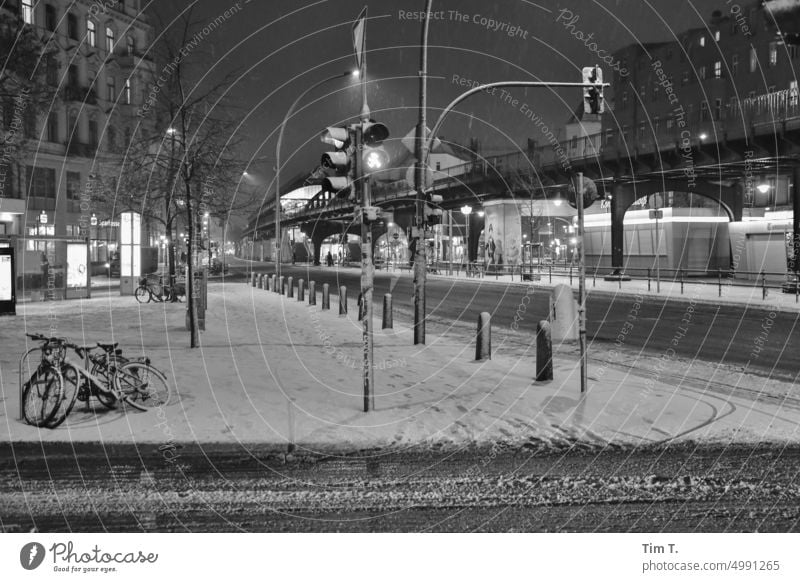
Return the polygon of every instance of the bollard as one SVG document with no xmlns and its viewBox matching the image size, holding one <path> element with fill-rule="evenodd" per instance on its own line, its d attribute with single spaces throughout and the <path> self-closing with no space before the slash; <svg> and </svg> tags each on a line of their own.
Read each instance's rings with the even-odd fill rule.
<svg viewBox="0 0 800 582">
<path fill-rule="evenodd" d="M 256 282 L 257 274 L 253 272 L 252 274 L 251 272 L 251 283 L 252 287 L 256 287 Z"/>
<path fill-rule="evenodd" d="M 767 295 L 766 284 L 765 273 L 762 271 L 760 274 L 761 278 L 762 298 L 763 301 L 766 297 Z"/>
<path fill-rule="evenodd" d="M 275 282 L 276 278 L 275 275 L 270 275 L 269 282 L 269 290 L 273 292 L 275 291 Z"/>
<path fill-rule="evenodd" d="M 322 310 L 330 310 L 330 303 L 329 284 L 324 282 L 322 290 Z"/>
<path fill-rule="evenodd" d="M 339 290 L 339 316 L 347 315 L 347 291 L 346 286 L 342 285 Z"/>
<path fill-rule="evenodd" d="M 266 289 L 266 284 L 267 278 L 266 274 L 261 274 L 259 278 L 259 289 Z"/>
<path fill-rule="evenodd" d="M 287 292 L 286 294 L 287 298 L 294 298 L 294 294 L 293 277 L 291 277 L 291 276 L 287 278 Z"/>
<path fill-rule="evenodd" d="M 392 298 L 392 294 L 389 293 L 384 295 L 383 302 L 383 310 L 382 325 L 382 329 L 393 329 L 393 321 Z"/>
<path fill-rule="evenodd" d="M 316 285 L 315 281 L 310 281 L 309 284 L 309 305 L 316 305 Z"/>
<path fill-rule="evenodd" d="M 648 291 L 651 291 L 651 268 L 648 268 L 647 271 L 647 275 Z"/>
<path fill-rule="evenodd" d="M 487 312 L 483 312 L 479 315 L 476 344 L 476 361 L 482 361 L 487 359 L 491 359 L 491 327 L 490 314 Z"/>
<path fill-rule="evenodd" d="M 553 380 L 552 344 L 550 324 L 547 320 L 540 320 L 537 326 L 536 341 L 536 381 L 544 381 Z"/>
<path fill-rule="evenodd" d="M 285 292 L 285 288 L 284 290 L 285 282 L 285 277 L 280 275 L 279 280 L 279 286 L 278 291 L 282 296 Z"/>
<path fill-rule="evenodd" d="M 300 302 L 304 301 L 304 287 L 305 283 L 303 279 L 302 278 L 298 280 L 297 291 L 297 298 L 298 302 Z"/>
</svg>

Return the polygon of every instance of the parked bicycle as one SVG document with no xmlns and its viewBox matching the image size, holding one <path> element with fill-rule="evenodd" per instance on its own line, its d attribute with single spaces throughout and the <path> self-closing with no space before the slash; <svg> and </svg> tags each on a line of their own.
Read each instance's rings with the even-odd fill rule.
<svg viewBox="0 0 800 582">
<path fill-rule="evenodd" d="M 74 351 L 82 361 L 80 365 L 67 360 L 65 354 L 59 356 L 59 364 L 47 364 L 43 369 L 47 371 L 53 369 L 59 373 L 47 376 L 50 388 L 34 391 L 30 387 L 24 393 L 25 410 L 32 410 L 25 413 L 26 421 L 32 424 L 31 420 L 38 421 L 36 425 L 55 428 L 65 421 L 78 399 L 88 403 L 92 396 L 107 408 L 116 408 L 120 401 L 142 411 L 168 405 L 171 395 L 170 386 L 165 376 L 151 364 L 147 357 L 130 359 L 124 357 L 117 343 L 99 343 L 94 346 L 79 346 L 63 338 L 46 338 L 37 334 L 27 334 L 32 338 L 52 343 L 57 339 L 57 346 L 64 350 L 68 348 Z M 36 416 L 36 411 L 46 406 L 46 412 Z M 38 386 L 41 382 L 29 382 L 30 386 Z M 37 404 L 37 398 L 42 399 L 42 404 Z"/>
<path fill-rule="evenodd" d="M 41 351 L 40 361 L 36 369 L 22 386 L 22 412 L 27 423 L 39 427 L 47 426 L 57 412 L 64 395 L 64 379 L 62 373 L 68 341 L 64 338 L 48 337 L 38 334 L 25 334 L 32 339 L 43 343 L 39 346 L 28 350 L 20 361 L 20 382 L 23 377 L 23 364 L 26 360 L 28 355 L 36 351 Z"/>
<path fill-rule="evenodd" d="M 140 281 L 138 286 L 134 294 L 136 298 L 140 303 L 159 302 L 169 301 L 170 302 L 181 302 L 185 296 L 186 292 L 184 283 L 180 281 L 176 281 L 174 285 L 164 284 L 162 278 L 155 279 L 153 278 L 143 277 Z"/>
</svg>

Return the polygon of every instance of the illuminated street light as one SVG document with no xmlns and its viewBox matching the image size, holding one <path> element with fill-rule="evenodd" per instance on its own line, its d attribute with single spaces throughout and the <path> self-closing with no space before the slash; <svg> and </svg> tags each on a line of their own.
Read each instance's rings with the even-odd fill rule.
<svg viewBox="0 0 800 582">
<path fill-rule="evenodd" d="M 771 185 L 767 183 L 762 183 L 757 186 L 757 190 L 761 193 L 764 194 L 768 193 L 771 188 Z"/>
</svg>

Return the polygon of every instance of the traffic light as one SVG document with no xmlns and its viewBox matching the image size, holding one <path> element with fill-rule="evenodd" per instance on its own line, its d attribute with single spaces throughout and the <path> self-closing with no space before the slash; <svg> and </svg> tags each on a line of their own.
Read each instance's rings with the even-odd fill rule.
<svg viewBox="0 0 800 582">
<path fill-rule="evenodd" d="M 598 66 L 586 67 L 582 68 L 583 84 L 594 84 L 594 87 L 583 87 L 584 109 L 584 113 L 589 114 L 602 114 L 604 111 L 604 106 L 602 72 Z"/>
<path fill-rule="evenodd" d="M 443 210 L 440 206 L 443 200 L 442 195 L 426 194 L 425 199 L 424 211 L 425 217 L 425 222 L 430 225 L 440 224 L 443 213 Z"/>
<path fill-rule="evenodd" d="M 387 126 L 381 123 L 373 121 L 370 121 L 363 124 L 363 153 L 362 157 L 363 163 L 363 172 L 365 176 L 388 168 L 390 161 L 389 155 L 381 145 L 383 141 L 389 137 L 389 131 Z"/>
<path fill-rule="evenodd" d="M 321 140 L 325 143 L 335 146 L 337 150 L 324 153 L 321 159 L 321 166 L 328 175 L 322 182 L 321 186 L 323 191 L 335 193 L 337 197 L 345 195 L 352 200 L 355 196 L 355 189 L 353 188 L 354 166 L 352 159 L 355 150 L 353 130 L 346 127 L 329 127 L 322 133 Z"/>
<path fill-rule="evenodd" d="M 583 202 L 583 207 L 586 208 L 590 207 L 594 202 L 594 201 L 599 199 L 598 189 L 594 181 L 583 176 L 583 189 L 584 193 Z M 577 178 L 571 181 L 567 193 L 567 199 L 570 206 L 577 209 L 576 200 L 576 196 L 575 192 L 576 188 Z"/>
</svg>

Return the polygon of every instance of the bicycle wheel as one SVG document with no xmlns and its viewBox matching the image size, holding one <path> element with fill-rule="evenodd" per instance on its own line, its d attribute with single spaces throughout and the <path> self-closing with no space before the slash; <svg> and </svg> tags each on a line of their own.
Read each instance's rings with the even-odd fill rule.
<svg viewBox="0 0 800 582">
<path fill-rule="evenodd" d="M 152 296 L 150 291 L 147 287 L 143 286 L 138 286 L 135 291 L 135 297 L 139 303 L 148 303 L 152 300 Z"/>
<path fill-rule="evenodd" d="M 171 392 L 166 377 L 152 365 L 141 362 L 132 361 L 120 366 L 115 376 L 115 381 L 122 397 L 126 403 L 140 410 L 145 410 L 165 406 L 169 403 Z"/>
<path fill-rule="evenodd" d="M 82 379 L 80 374 L 75 366 L 71 364 L 64 364 L 61 369 L 63 396 L 53 416 L 45 425 L 49 428 L 55 428 L 62 424 L 72 410 L 76 401 Z"/>
<path fill-rule="evenodd" d="M 94 363 L 90 372 L 94 376 L 102 380 L 107 391 L 103 391 L 92 384 L 91 392 L 103 406 L 109 409 L 115 409 L 117 405 L 117 399 L 111 391 L 112 385 L 107 366 L 99 363 Z"/>
<path fill-rule="evenodd" d="M 24 386 L 23 393 L 23 407 L 24 417 L 27 423 L 39 427 L 46 426 L 56 413 L 63 397 L 63 380 L 61 375 L 56 369 L 48 367 L 36 370 Z"/>
</svg>

